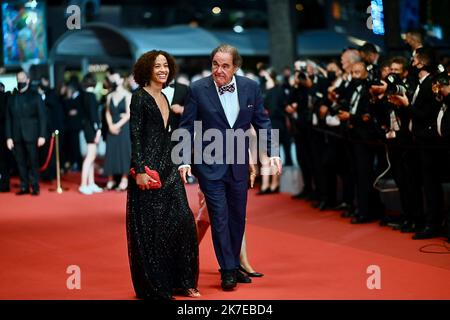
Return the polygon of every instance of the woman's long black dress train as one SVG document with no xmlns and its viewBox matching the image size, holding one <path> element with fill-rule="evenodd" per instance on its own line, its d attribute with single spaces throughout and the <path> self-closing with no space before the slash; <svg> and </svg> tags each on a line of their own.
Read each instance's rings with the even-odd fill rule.
<svg viewBox="0 0 450 320">
<path fill-rule="evenodd" d="M 162 183 L 162 189 L 141 191 L 131 177 L 128 190 L 126 223 L 130 268 L 136 296 L 143 299 L 171 299 L 174 289 L 197 288 L 198 274 L 198 243 L 194 218 L 189 206 L 184 186 L 178 172 L 177 167 L 171 160 L 171 150 L 173 144 L 170 139 L 174 118 L 171 113 L 166 128 L 160 111 L 153 97 L 143 89 L 139 89 L 132 95 L 131 108 L 130 130 L 132 145 L 132 166 L 136 168 L 136 173 L 144 173 L 144 165 L 159 172 Z"/>
</svg>

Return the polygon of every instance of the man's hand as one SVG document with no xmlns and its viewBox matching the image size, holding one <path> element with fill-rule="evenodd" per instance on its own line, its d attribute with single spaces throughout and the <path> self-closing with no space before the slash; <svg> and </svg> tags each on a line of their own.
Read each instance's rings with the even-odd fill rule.
<svg viewBox="0 0 450 320">
<path fill-rule="evenodd" d="M 178 170 L 180 174 L 182 181 L 186 184 L 188 183 L 187 178 L 187 176 L 192 176 L 191 169 L 191 167 L 183 167 Z"/>
<path fill-rule="evenodd" d="M 178 104 L 175 104 L 171 106 L 171 109 L 175 114 L 182 115 L 184 111 L 184 107 Z"/>
<path fill-rule="evenodd" d="M 325 119 L 325 118 L 328 113 L 329 109 L 326 105 L 322 105 L 320 108 L 319 112 L 319 116 L 321 120 Z"/>
<path fill-rule="evenodd" d="M 376 96 L 381 95 L 382 95 L 386 92 L 388 85 L 385 81 L 381 80 L 382 85 L 378 86 L 379 85 L 372 85 L 369 90 L 372 94 Z"/>
<path fill-rule="evenodd" d="M 10 151 L 14 148 L 14 144 L 13 139 L 7 139 L 7 147 Z"/>
<path fill-rule="evenodd" d="M 45 138 L 41 137 L 39 137 L 37 141 L 38 148 L 39 147 L 41 147 L 45 144 L 46 140 Z"/>
<path fill-rule="evenodd" d="M 250 171 L 250 187 L 252 188 L 254 187 L 254 183 L 257 175 L 257 169 L 256 165 L 252 164 L 251 163 L 249 167 Z"/>
<path fill-rule="evenodd" d="M 391 95 L 388 97 L 388 101 L 393 104 L 397 106 L 401 106 L 408 107 L 409 105 L 409 100 L 405 94 L 401 95 Z"/>
<path fill-rule="evenodd" d="M 328 99 L 333 102 L 337 102 L 338 98 L 338 94 L 335 91 L 336 88 L 332 88 L 334 89 L 329 89 L 328 92 Z"/>
<path fill-rule="evenodd" d="M 339 119 L 342 121 L 346 121 L 350 119 L 350 113 L 346 111 L 340 111 L 338 115 Z"/>
<path fill-rule="evenodd" d="M 282 166 L 281 159 L 279 158 L 271 158 L 270 161 L 270 166 L 272 166 L 276 167 L 277 172 L 276 170 L 275 174 L 279 176 L 280 175 L 282 174 Z"/>
<path fill-rule="evenodd" d="M 287 105 L 285 109 L 285 112 L 289 114 L 291 114 L 295 113 L 296 109 L 296 105 L 292 104 L 293 105 Z"/>
<path fill-rule="evenodd" d="M 365 122 L 369 122 L 371 118 L 370 114 L 365 114 L 363 115 L 362 116 L 362 120 Z"/>
</svg>

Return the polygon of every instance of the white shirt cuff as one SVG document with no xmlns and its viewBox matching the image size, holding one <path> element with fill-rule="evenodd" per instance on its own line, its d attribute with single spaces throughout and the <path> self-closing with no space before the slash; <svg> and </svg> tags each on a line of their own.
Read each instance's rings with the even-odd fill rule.
<svg viewBox="0 0 450 320">
<path fill-rule="evenodd" d="M 191 168 L 191 166 L 189 165 L 181 165 L 178 167 L 178 171 L 179 170 L 186 168 Z"/>
<path fill-rule="evenodd" d="M 336 116 L 332 116 L 328 115 L 326 118 L 326 124 L 330 127 L 336 127 L 340 125 L 341 124 L 340 119 Z"/>
</svg>

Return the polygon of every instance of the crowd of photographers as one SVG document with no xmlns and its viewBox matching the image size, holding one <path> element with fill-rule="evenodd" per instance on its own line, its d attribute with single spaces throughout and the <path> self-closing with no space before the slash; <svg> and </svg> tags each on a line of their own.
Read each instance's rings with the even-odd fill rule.
<svg viewBox="0 0 450 320">
<path fill-rule="evenodd" d="M 313 61 L 297 61 L 295 67 L 294 84 L 279 84 L 279 111 L 269 110 L 276 128 L 280 129 L 280 142 L 294 138 L 304 183 L 304 190 L 293 198 L 312 200 L 314 207 L 323 210 L 333 209 L 343 211 L 343 217 L 351 218 L 351 223 L 360 224 L 380 220 L 381 225 L 390 226 L 405 233 L 414 233 L 413 239 L 428 239 L 443 236 L 450 237 L 450 223 L 446 217 L 443 184 L 449 181 L 450 113 L 446 110 L 449 105 L 449 69 L 448 58 L 438 57 L 434 51 L 421 45 L 420 34 L 410 32 L 406 37 L 414 52 L 408 57 L 400 56 L 392 57 L 381 62 L 379 51 L 375 45 L 368 43 L 359 48 L 349 48 L 343 51 L 340 63 L 335 61 L 322 68 Z M 402 216 L 389 215 L 380 197 L 381 177 L 394 179 L 400 199 Z M 273 120 L 280 111 L 289 120 L 285 122 Z M 263 70 L 259 75 L 263 78 L 267 73 Z"/>
</svg>

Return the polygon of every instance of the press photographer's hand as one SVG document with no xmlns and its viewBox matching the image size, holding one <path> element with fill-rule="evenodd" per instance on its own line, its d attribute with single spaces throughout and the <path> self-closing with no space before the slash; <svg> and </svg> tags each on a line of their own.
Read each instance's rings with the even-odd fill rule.
<svg viewBox="0 0 450 320">
<path fill-rule="evenodd" d="M 388 101 L 393 104 L 397 106 L 401 106 L 405 107 L 409 106 L 409 101 L 408 97 L 404 94 L 402 95 L 391 95 L 388 97 Z"/>
</svg>

